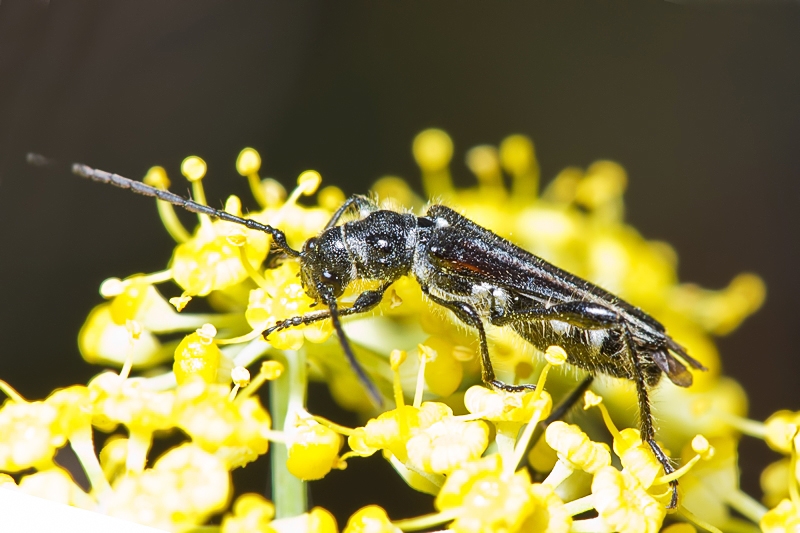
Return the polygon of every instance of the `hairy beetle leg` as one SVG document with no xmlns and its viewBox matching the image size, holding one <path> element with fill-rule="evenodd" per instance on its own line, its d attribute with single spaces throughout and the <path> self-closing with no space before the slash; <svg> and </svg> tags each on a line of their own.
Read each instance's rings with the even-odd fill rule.
<svg viewBox="0 0 800 533">
<path fill-rule="evenodd" d="M 276 324 L 263 331 L 262 335 L 265 340 L 274 332 L 303 325 L 308 325 L 331 317 L 331 313 L 329 309 L 324 309 L 278 321 Z M 384 293 L 390 284 L 387 284 L 375 290 L 366 291 L 360 294 L 352 306 L 338 309 L 339 316 L 345 316 L 362 313 L 369 311 L 378 305 L 381 301 Z"/>
<path fill-rule="evenodd" d="M 536 389 L 536 384 L 526 384 L 512 385 L 496 379 L 494 379 L 486 383 L 494 388 L 502 390 L 506 392 L 515 392 L 532 391 Z"/>
</svg>

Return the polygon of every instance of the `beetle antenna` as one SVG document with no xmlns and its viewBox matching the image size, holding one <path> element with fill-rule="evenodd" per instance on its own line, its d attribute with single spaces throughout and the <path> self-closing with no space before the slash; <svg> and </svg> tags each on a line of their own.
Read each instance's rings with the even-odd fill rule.
<svg viewBox="0 0 800 533">
<path fill-rule="evenodd" d="M 79 163 L 73 163 L 70 167 L 71 173 L 98 182 L 112 185 L 142 195 L 156 198 L 183 208 L 188 211 L 239 224 L 253 230 L 260 231 L 271 235 L 274 245 L 292 257 L 299 257 L 301 253 L 288 246 L 284 232 L 268 225 L 263 224 L 251 219 L 246 219 L 212 207 L 199 203 L 166 190 L 155 188 L 144 183 L 98 169 Z M 35 166 L 54 168 L 60 166 L 57 161 L 35 153 L 28 153 L 27 162 Z"/>
<path fill-rule="evenodd" d="M 329 308 L 331 321 L 335 330 L 341 346 L 349 363 L 356 373 L 359 379 L 365 387 L 373 403 L 379 408 L 383 406 L 383 398 L 373 381 L 369 378 L 361 365 L 355 357 L 350 344 L 345 334 L 341 324 L 337 301 L 329 287 L 322 284 L 318 284 L 318 291 L 324 304 Z"/>
</svg>

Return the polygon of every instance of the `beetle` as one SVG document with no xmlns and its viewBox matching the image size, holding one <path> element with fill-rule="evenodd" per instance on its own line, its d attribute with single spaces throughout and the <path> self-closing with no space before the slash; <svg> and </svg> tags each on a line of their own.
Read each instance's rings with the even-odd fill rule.
<svg viewBox="0 0 800 533">
<path fill-rule="evenodd" d="M 642 440 L 648 444 L 667 474 L 675 471 L 669 459 L 657 443 L 648 392 L 665 376 L 677 386 L 689 387 L 693 378 L 687 366 L 700 371 L 707 369 L 666 333 L 664 326 L 642 310 L 595 285 L 561 269 L 491 232 L 443 204 L 430 205 L 422 216 L 385 209 L 365 196 L 355 195 L 346 200 L 318 235 L 307 240 L 300 251 L 289 246 L 282 230 L 225 212 L 134 180 L 77 163 L 72 165 L 73 174 L 163 200 L 190 210 L 270 234 L 274 247 L 284 254 L 299 261 L 301 281 L 307 294 L 324 308 L 280 321 L 262 333 L 265 339 L 277 331 L 330 318 L 345 355 L 373 398 L 381 398 L 377 390 L 357 361 L 341 325 L 341 317 L 367 312 L 376 307 L 389 287 L 402 276 L 413 275 L 428 300 L 451 311 L 457 319 L 478 333 L 483 382 L 494 388 L 511 392 L 536 388 L 529 384 L 511 385 L 496 378 L 487 344 L 486 325 L 507 327 L 541 351 L 554 344 L 566 350 L 568 363 L 587 371 L 588 375 L 578 389 L 586 389 L 596 373 L 633 381 L 636 387 Z M 378 288 L 361 292 L 349 307 L 339 307 L 338 299 L 352 281 L 378 281 Z M 36 165 L 50 164 L 48 159 L 30 153 L 27 160 Z M 672 481 L 671 509 L 677 506 L 677 481 Z M 356 218 L 341 223 L 353 211 Z"/>
</svg>

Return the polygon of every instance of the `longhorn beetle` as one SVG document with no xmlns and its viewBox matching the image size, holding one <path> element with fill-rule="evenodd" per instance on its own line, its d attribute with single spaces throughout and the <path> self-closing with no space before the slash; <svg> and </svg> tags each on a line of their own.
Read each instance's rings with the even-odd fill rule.
<svg viewBox="0 0 800 533">
<path fill-rule="evenodd" d="M 367 312 L 379 304 L 385 291 L 402 276 L 412 274 L 429 300 L 451 311 L 462 322 L 478 332 L 483 382 L 494 388 L 511 392 L 535 388 L 530 384 L 512 385 L 496 379 L 489 352 L 485 324 L 508 327 L 542 352 L 550 345 L 560 345 L 568 355 L 567 362 L 589 372 L 580 388 L 586 388 L 597 373 L 634 381 L 638 398 L 641 436 L 668 474 L 674 471 L 669 459 L 657 443 L 648 392 L 665 374 L 676 386 L 689 387 L 693 378 L 686 365 L 699 370 L 706 370 L 666 333 L 664 327 L 645 312 L 608 292 L 537 257 L 443 205 L 431 205 L 423 216 L 383 209 L 367 197 L 355 195 L 344 202 L 317 237 L 307 240 L 299 251 L 290 247 L 282 230 L 227 213 L 134 180 L 76 163 L 71 168 L 73 174 L 169 202 L 189 211 L 236 223 L 271 235 L 275 248 L 300 262 L 301 283 L 309 296 L 326 308 L 283 320 L 263 332 L 264 339 L 273 332 L 330 318 L 345 355 L 374 398 L 380 397 L 375 387 L 357 361 L 342 328 L 340 317 Z M 340 307 L 337 300 L 352 281 L 367 280 L 380 282 L 379 288 L 362 292 L 350 307 Z M 51 161 L 34 153 L 27 157 L 32 164 L 48 165 Z M 671 509 L 677 505 L 677 481 L 672 481 Z M 339 224 L 343 216 L 355 210 L 357 219 Z"/>
</svg>

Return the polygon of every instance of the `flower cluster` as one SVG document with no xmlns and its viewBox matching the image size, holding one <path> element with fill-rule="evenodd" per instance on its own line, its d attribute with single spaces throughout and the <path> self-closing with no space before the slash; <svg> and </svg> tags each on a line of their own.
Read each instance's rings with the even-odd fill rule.
<svg viewBox="0 0 800 533">
<path fill-rule="evenodd" d="M 480 365 L 474 335 L 440 307 L 427 302 L 413 278 L 403 277 L 389 288 L 375 312 L 345 320 L 345 331 L 365 372 L 394 407 L 378 411 L 341 351 L 328 320 L 281 329 L 264 339 L 261 332 L 284 320 L 313 312 L 317 303 L 304 292 L 297 263 L 275 251 L 267 234 L 200 214 L 193 232 L 183 226 L 169 203 L 157 202 L 166 229 L 178 244 L 166 270 L 105 281 L 99 290 L 106 301 L 91 311 L 78 337 L 85 360 L 120 369 L 101 373 L 87 384 L 58 390 L 42 401 L 27 401 L 3 381 L 0 388 L 8 398 L 0 410 L 0 472 L 2 486 L 171 531 L 203 527 L 224 532 L 337 532 L 332 513 L 320 508 L 307 509 L 304 484 L 379 452 L 412 489 L 432 495 L 436 513 L 392 520 L 380 506 L 368 505 L 350 517 L 344 532 L 398 532 L 443 527 L 456 532 L 672 532 L 737 530 L 796 531 L 800 522 L 800 468 L 798 464 L 800 414 L 780 411 L 764 423 L 745 419 L 747 399 L 738 383 L 721 375 L 719 356 L 710 336 L 729 332 L 764 301 L 764 284 L 753 274 L 738 274 L 725 289 L 713 291 L 677 282 L 675 252 L 665 243 L 646 240 L 623 221 L 626 172 L 616 163 L 601 160 L 585 170 L 567 167 L 540 191 L 538 162 L 530 139 L 514 134 L 495 146 L 479 146 L 467 151 L 466 164 L 478 180 L 474 188 L 456 188 L 451 178 L 452 140 L 441 130 L 425 130 L 414 139 L 413 154 L 420 167 L 425 194 L 454 207 L 479 224 L 579 276 L 594 281 L 653 315 L 708 371 L 695 373 L 693 386 L 684 390 L 664 380 L 651 394 L 661 444 L 681 468 L 667 473 L 635 428 L 636 387 L 622 380 L 601 379 L 583 396 L 584 411 L 569 414 L 570 423 L 549 416 L 581 379 L 561 346 L 551 346 L 542 354 L 504 327 L 486 331 L 498 378 L 508 383 L 537 383 L 535 390 L 512 394 L 480 386 Z M 235 168 L 248 182 L 259 208 L 243 216 L 282 230 L 295 250 L 321 230 L 345 199 L 340 188 L 324 187 L 316 171 L 304 172 L 289 195 L 277 181 L 260 177 L 260 154 L 249 148 L 241 151 Z M 761 438 L 786 458 L 768 467 L 763 476 L 765 506 L 739 490 L 736 448 L 741 433 Z M 230 472 L 269 452 L 273 463 L 273 502 L 252 493 L 233 499 Z M 308 412 L 304 400 L 310 379 L 325 381 L 338 404 L 362 414 L 364 425 L 351 429 Z M 399 177 L 383 177 L 372 188 L 387 208 L 423 210 L 425 202 Z M 84 491 L 55 460 L 56 452 L 69 443 L 91 485 Z M 197 202 L 204 203 L 205 162 L 190 156 L 181 165 Z M 151 449 L 155 438 L 179 434 L 181 443 L 156 458 Z M 161 190 L 170 186 L 165 169 L 154 167 L 144 181 Z M 268 413 L 253 393 L 267 382 L 274 400 Z M 345 308 L 370 286 L 348 286 L 339 301 Z M 225 204 L 226 212 L 243 217 L 241 201 L 232 195 Z M 679 481 L 679 508 L 669 514 L 670 490 Z M 168 281 L 180 288 L 172 298 L 161 295 Z M 211 312 L 195 312 L 197 298 L 204 298 Z M 313 207 L 299 200 L 316 195 Z M 220 525 L 206 525 L 222 512 Z"/>
</svg>

